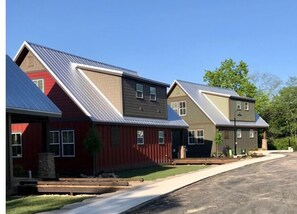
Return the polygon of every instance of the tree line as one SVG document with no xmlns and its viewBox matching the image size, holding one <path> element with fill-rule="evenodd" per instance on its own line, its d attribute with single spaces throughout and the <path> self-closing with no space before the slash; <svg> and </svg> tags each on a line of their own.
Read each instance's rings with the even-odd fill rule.
<svg viewBox="0 0 297 214">
<path fill-rule="evenodd" d="M 269 73 L 264 73 L 250 74 L 247 63 L 243 61 L 237 63 L 231 59 L 227 59 L 222 62 L 220 66 L 212 71 L 210 70 L 206 70 L 203 79 L 209 86 L 213 86 L 227 88 L 235 90 L 240 96 L 250 97 L 255 99 L 255 110 L 269 125 L 267 136 L 268 136 L 268 145 L 270 149 L 288 149 L 289 146 L 297 150 L 297 76 L 292 76 L 285 83 L 278 77 Z"/>
</svg>

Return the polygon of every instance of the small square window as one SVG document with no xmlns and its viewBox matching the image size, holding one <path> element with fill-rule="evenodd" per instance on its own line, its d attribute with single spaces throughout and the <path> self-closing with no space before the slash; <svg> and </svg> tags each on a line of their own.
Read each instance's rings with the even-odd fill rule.
<svg viewBox="0 0 297 214">
<path fill-rule="evenodd" d="M 150 87 L 150 100 L 152 101 L 156 101 L 156 88 L 154 87 Z"/>
<path fill-rule="evenodd" d="M 242 138 L 242 133 L 241 129 L 237 129 L 237 133 L 236 131 L 237 135 L 237 138 Z"/>
<path fill-rule="evenodd" d="M 177 102 L 171 102 L 171 107 L 178 115 L 179 108 L 178 107 L 179 103 Z"/>
<path fill-rule="evenodd" d="M 249 104 L 250 103 L 246 102 L 244 104 L 244 108 L 247 112 L 249 109 Z"/>
<path fill-rule="evenodd" d="M 43 92 L 44 92 L 44 80 L 42 79 L 33 79 L 33 81 L 32 79 L 33 83 L 35 83 L 38 88 Z"/>
<path fill-rule="evenodd" d="M 140 98 L 143 99 L 143 85 L 141 84 L 136 84 L 136 98 Z"/>
<path fill-rule="evenodd" d="M 55 157 L 59 157 L 60 155 L 60 132 L 58 131 L 50 131 L 50 143 L 49 141 L 50 147 L 50 151 L 55 154 L 54 155 Z"/>
<path fill-rule="evenodd" d="M 11 138 L 12 136 L 12 157 L 15 158 L 21 158 L 22 156 L 22 137 L 21 133 L 12 133 Z"/>
<path fill-rule="evenodd" d="M 182 116 L 186 116 L 186 101 L 180 101 L 179 104 L 179 115 Z"/>
<path fill-rule="evenodd" d="M 164 144 L 164 131 L 158 131 L 158 143 L 160 144 Z"/>
<path fill-rule="evenodd" d="M 254 130 L 252 129 L 251 128 L 249 134 L 250 138 L 254 138 Z"/>
<path fill-rule="evenodd" d="M 144 131 L 142 130 L 137 130 L 137 144 L 140 145 L 144 145 Z"/>
<path fill-rule="evenodd" d="M 239 101 L 236 102 L 237 108 L 237 110 L 241 110 L 241 102 Z"/>
</svg>

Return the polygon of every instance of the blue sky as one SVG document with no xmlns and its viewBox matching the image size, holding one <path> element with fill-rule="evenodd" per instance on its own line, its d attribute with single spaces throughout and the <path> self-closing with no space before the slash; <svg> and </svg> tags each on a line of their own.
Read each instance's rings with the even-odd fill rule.
<svg viewBox="0 0 297 214">
<path fill-rule="evenodd" d="M 31 0 L 8 0 L 6 4 L 6 53 L 13 58 L 24 40 L 92 59 L 137 71 L 141 76 L 165 82 L 170 84 L 176 79 L 202 83 L 205 70 L 212 70 L 220 66 L 221 62 L 230 57 L 237 62 L 244 60 L 249 66 L 250 73 L 254 74 L 267 72 L 275 75 L 286 81 L 288 76 L 297 76 L 297 0 L 208 0 L 127 0 L 123 1 L 107 0 L 53 0 L 49 1 Z"/>
</svg>

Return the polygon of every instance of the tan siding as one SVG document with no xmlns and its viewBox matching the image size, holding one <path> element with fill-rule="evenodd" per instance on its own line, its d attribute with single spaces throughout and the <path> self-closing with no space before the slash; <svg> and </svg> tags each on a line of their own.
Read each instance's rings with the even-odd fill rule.
<svg viewBox="0 0 297 214">
<path fill-rule="evenodd" d="M 207 96 L 212 103 L 216 106 L 219 111 L 222 111 L 220 112 L 224 114 L 223 115 L 229 119 L 230 115 L 228 114 L 230 113 L 229 110 L 229 99 L 228 97 L 224 97 L 216 95 L 206 94 L 205 92 L 205 96 Z"/>
<path fill-rule="evenodd" d="M 91 71 L 83 69 L 82 70 L 83 72 L 103 94 L 114 106 L 122 115 L 123 113 L 122 90 L 122 84 L 121 77 L 103 73 Z"/>
<path fill-rule="evenodd" d="M 179 85 L 176 85 L 172 92 L 171 91 L 170 97 L 174 97 L 187 96 L 185 92 L 181 89 Z"/>
<path fill-rule="evenodd" d="M 25 58 L 22 62 L 20 66 L 20 67 L 23 71 L 28 73 L 31 72 L 42 71 L 46 70 L 45 68 L 33 54 L 32 52 L 28 52 L 28 53 Z"/>
</svg>

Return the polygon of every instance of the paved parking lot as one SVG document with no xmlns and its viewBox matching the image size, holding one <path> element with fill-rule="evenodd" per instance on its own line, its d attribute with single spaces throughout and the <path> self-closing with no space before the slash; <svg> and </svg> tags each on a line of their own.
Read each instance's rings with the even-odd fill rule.
<svg viewBox="0 0 297 214">
<path fill-rule="evenodd" d="M 250 165 L 228 172 L 214 176 L 181 189 L 158 199 L 139 208 L 125 213 L 168 213 L 172 214 L 185 213 L 264 213 L 297 213 L 297 152 L 289 153 L 287 157 Z"/>
</svg>

